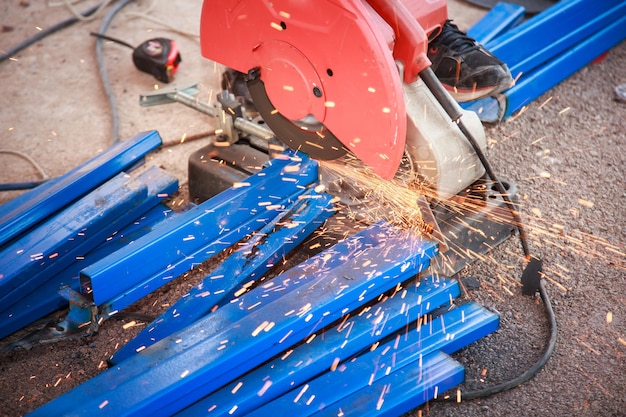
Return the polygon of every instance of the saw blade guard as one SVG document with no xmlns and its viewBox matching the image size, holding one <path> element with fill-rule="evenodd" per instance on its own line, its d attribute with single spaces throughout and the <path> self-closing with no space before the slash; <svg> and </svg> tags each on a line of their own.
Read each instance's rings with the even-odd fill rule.
<svg viewBox="0 0 626 417">
<path fill-rule="evenodd" d="M 419 181 L 431 190 L 430 197 L 442 201 L 450 200 L 453 196 L 464 190 L 485 174 L 485 170 L 471 145 L 462 132 L 456 122 L 451 119 L 420 78 L 415 83 L 404 84 L 405 100 L 407 111 L 407 132 L 406 151 L 411 161 L 412 167 L 419 177 Z M 463 110 L 463 121 L 472 133 L 483 152 L 487 152 L 487 142 L 482 124 L 476 113 Z"/>
<path fill-rule="evenodd" d="M 304 130 L 311 129 L 302 121 L 315 120 L 382 178 L 389 179 L 396 173 L 405 148 L 407 123 L 402 81 L 395 59 L 415 59 L 415 55 L 402 54 L 398 46 L 410 44 L 407 39 L 418 45 L 419 66 L 430 64 L 424 60 L 427 42 L 424 31 L 410 13 L 418 9 L 417 4 L 446 3 L 439 0 L 402 1 L 410 6 L 399 9 L 382 7 L 396 2 L 371 1 L 372 6 L 363 0 L 318 0 L 314 1 L 286 0 L 263 1 L 255 0 L 213 0 L 204 2 L 201 20 L 201 50 L 204 57 L 247 74 L 253 68 L 259 74 L 272 110 Z M 419 27 L 414 37 L 402 31 L 403 36 L 397 36 L 387 19 L 397 20 L 398 15 L 405 16 L 411 28 Z M 433 7 L 423 8 L 426 21 L 441 21 L 441 11 L 437 18 L 431 16 Z M 328 149 L 328 159 L 332 159 L 334 150 Z M 321 144 L 319 151 L 321 157 L 326 152 Z M 321 129 L 314 131 L 320 135 L 326 134 Z M 302 135 L 301 144 L 308 136 Z"/>
</svg>

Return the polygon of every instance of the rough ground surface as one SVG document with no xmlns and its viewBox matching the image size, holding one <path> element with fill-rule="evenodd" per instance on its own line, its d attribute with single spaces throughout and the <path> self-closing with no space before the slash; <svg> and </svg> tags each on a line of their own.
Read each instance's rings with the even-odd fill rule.
<svg viewBox="0 0 626 417">
<path fill-rule="evenodd" d="M 518 388 L 484 399 L 454 403 L 434 402 L 408 415 L 451 416 L 626 416 L 626 271 L 625 175 L 626 161 L 626 104 L 614 101 L 613 87 L 626 82 L 626 44 L 620 44 L 601 61 L 590 65 L 528 106 L 525 111 L 502 124 L 487 127 L 491 159 L 497 173 L 516 184 L 523 204 L 521 211 L 528 226 L 532 252 L 544 257 L 547 289 L 551 297 L 559 328 L 558 342 L 552 358 L 535 377 Z M 36 44 L 0 66 L 2 107 L 0 114 L 0 148 L 28 153 L 51 177 L 62 174 L 109 146 L 109 111 L 95 71 L 93 40 L 88 34 L 99 27 L 101 19 L 77 24 Z M 501 314 L 501 329 L 454 356 L 466 366 L 467 380 L 460 393 L 502 382 L 522 373 L 540 357 L 548 332 L 540 298 L 522 297 L 518 278 L 521 272 L 518 240 L 510 240 L 496 249 L 487 260 L 478 262 L 461 274 L 479 278 L 480 288 L 469 289 L 466 296 Z M 104 361 L 137 332 L 141 325 L 124 328 L 131 318 L 106 321 L 98 335 L 0 356 L 0 416 L 16 416 L 25 414 L 104 370 Z M 106 44 L 105 55 L 121 114 L 120 137 L 127 138 L 142 130 L 158 129 L 166 142 L 211 129 L 209 121 L 201 115 L 177 105 L 147 109 L 137 106 L 139 93 L 152 89 L 156 81 L 133 69 L 128 49 Z M 173 33 L 158 24 L 130 16 L 127 11 L 146 11 L 149 1 L 136 1 L 116 18 L 108 33 L 136 45 L 154 35 L 176 37 L 184 56 L 178 81 L 201 81 L 204 99 L 217 84 L 217 67 L 200 57 L 197 40 Z M 0 50 L 5 50 L 43 28 L 70 16 L 65 8 L 21 0 L 10 0 L 0 4 Z M 197 31 L 200 0 L 159 2 L 150 14 L 189 31 Z M 205 143 L 200 141 L 168 148 L 151 155 L 147 164 L 158 165 L 178 176 L 184 188 L 188 155 Z M 156 315 L 191 287 L 198 274 L 180 279 L 141 301 L 132 311 Z M 0 183 L 38 179 L 37 173 L 29 163 L 9 154 L 0 154 Z M 476 20 L 484 11 L 450 1 L 450 13 L 464 29 Z M 18 193 L 2 193 L 0 202 L 7 201 Z M 81 2 L 77 7 L 82 11 L 93 3 Z M 9 342 L 22 333 L 1 341 Z"/>
</svg>

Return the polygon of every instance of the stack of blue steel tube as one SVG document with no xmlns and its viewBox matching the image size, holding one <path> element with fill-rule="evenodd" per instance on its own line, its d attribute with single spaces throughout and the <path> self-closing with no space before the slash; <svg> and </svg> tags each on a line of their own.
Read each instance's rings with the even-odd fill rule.
<svg viewBox="0 0 626 417">
<path fill-rule="evenodd" d="M 68 286 L 76 291 L 80 289 L 79 271 L 92 261 L 123 246 L 130 236 L 136 237 L 165 220 L 168 210 L 160 201 L 178 189 L 177 179 L 160 169 L 153 167 L 138 175 L 131 176 L 127 172 L 140 163 L 146 154 L 161 145 L 161 138 L 157 132 L 152 131 L 139 134 L 114 146 L 64 175 L 41 185 L 0 206 L 0 339 L 67 305 L 67 301 L 58 292 L 61 287 Z"/>
</svg>

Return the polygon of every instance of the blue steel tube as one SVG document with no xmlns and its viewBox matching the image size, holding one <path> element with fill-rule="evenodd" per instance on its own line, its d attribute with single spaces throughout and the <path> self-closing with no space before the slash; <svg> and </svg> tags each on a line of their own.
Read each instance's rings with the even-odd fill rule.
<svg viewBox="0 0 626 417">
<path fill-rule="evenodd" d="M 252 236 L 248 241 L 213 270 L 195 287 L 175 303 L 124 346 L 109 360 L 109 364 L 116 364 L 177 331 L 181 330 L 237 296 L 233 293 L 236 288 L 252 280 L 260 279 L 274 264 L 306 238 L 333 213 L 330 195 L 317 193 L 311 189 L 308 192 L 299 196 L 298 200 Z"/>
<path fill-rule="evenodd" d="M 13 242 L 0 252 L 0 305 L 8 306 L 19 293 L 27 293 L 42 284 L 52 275 L 62 270 L 76 261 L 76 255 L 83 255 L 93 248 L 122 225 L 116 225 L 116 221 L 135 206 L 139 205 L 147 196 L 147 189 L 146 185 L 134 179 L 129 178 L 127 174 L 120 174 L 63 211 L 47 220 L 28 234 Z"/>
<path fill-rule="evenodd" d="M 562 0 L 543 12 L 538 14 L 488 42 L 484 45 L 500 59 L 507 64 L 517 81 L 515 86 L 504 92 L 496 98 L 490 97 L 472 102 L 463 103 L 463 107 L 477 112 L 481 120 L 492 123 L 508 118 L 541 95 L 626 38 L 624 27 L 626 20 L 626 3 L 622 0 L 595 1 L 591 0 Z M 479 32 L 484 29 L 477 27 Z"/>
<path fill-rule="evenodd" d="M 27 290 L 19 292 L 5 302 L 0 303 L 0 338 L 5 336 L 60 308 L 67 306 L 67 300 L 57 293 L 62 286 L 69 286 L 76 291 L 80 290 L 79 272 L 87 265 L 111 253 L 128 243 L 128 239 L 137 238 L 144 234 L 157 223 L 166 219 L 166 207 L 162 205 L 156 210 L 148 211 L 179 188 L 177 178 L 156 167 L 152 167 L 136 177 L 136 180 L 147 186 L 147 197 L 138 204 L 133 205 L 120 214 L 103 218 L 106 224 L 91 236 L 92 241 L 87 247 L 78 245 L 64 256 L 71 256 L 63 263 L 70 264 L 64 269 L 57 266 L 39 275 L 41 279 L 27 286 Z M 97 211 L 103 214 L 104 207 L 100 206 Z M 98 245 L 95 249 L 89 250 L 93 245 Z"/>
<path fill-rule="evenodd" d="M 219 390 L 182 411 L 176 416 L 197 417 L 207 415 L 218 417 L 241 416 L 253 411 L 323 373 L 342 368 L 340 364 L 376 344 L 380 340 L 397 331 L 415 331 L 413 322 L 439 307 L 448 303 L 460 294 L 458 282 L 431 276 L 421 279 L 411 280 L 378 303 L 374 307 L 368 306 L 349 315 L 336 326 L 319 334 L 307 343 L 299 345 L 288 355 L 281 356 L 224 386 Z"/>
<path fill-rule="evenodd" d="M 303 417 L 313 415 L 322 409 L 328 415 L 338 415 L 340 410 L 352 408 L 349 399 L 353 394 L 385 379 L 389 374 L 397 372 L 406 367 L 421 370 L 423 380 L 431 380 L 430 369 L 422 364 L 422 359 L 439 351 L 450 354 L 483 337 L 497 330 L 499 322 L 498 316 L 475 303 L 469 303 L 432 318 L 425 317 L 418 323 L 410 323 L 409 330 L 398 332 L 394 337 L 382 340 L 376 344 L 365 346 L 361 354 L 342 363 L 338 371 L 328 371 L 300 386 L 295 386 L 286 394 L 246 414 L 250 417 L 272 417 L 274 410 L 288 409 L 295 415 Z M 403 397 L 405 393 L 401 390 L 394 389 L 384 395 L 386 403 L 393 397 Z M 365 401 L 370 402 L 371 410 L 375 410 L 380 396 L 374 396 Z M 415 402 L 413 408 L 421 404 Z"/>
<path fill-rule="evenodd" d="M 300 158 L 292 155 L 270 161 L 271 165 L 248 179 L 248 181 L 223 192 L 175 218 L 155 231 L 146 235 L 124 248 L 84 269 L 81 273 L 81 279 L 96 305 L 100 306 L 117 299 L 120 306 L 125 306 L 147 294 L 165 283 L 163 279 L 170 272 L 172 278 L 211 257 L 215 254 L 204 250 L 207 245 L 220 239 L 260 213 L 262 219 L 257 229 L 284 209 L 281 202 L 295 193 L 300 192 L 317 179 L 317 164 L 306 157 Z M 112 315 L 117 308 L 113 306 L 107 314 Z M 228 245 L 237 243 L 231 240 Z"/>
<path fill-rule="evenodd" d="M 247 372 L 316 331 L 333 322 L 349 311 L 375 298 L 423 270 L 437 251 L 436 244 L 421 240 L 411 233 L 394 232 L 392 228 L 386 228 L 378 243 L 348 259 L 336 268 L 314 272 L 287 280 L 282 279 L 282 274 L 242 297 L 239 303 L 229 304 L 181 331 L 167 338 L 37 410 L 32 415 L 47 415 L 51 412 L 57 415 L 139 415 L 172 414 Z M 239 315 L 240 308 L 247 314 L 230 327 L 229 314 Z"/>
<path fill-rule="evenodd" d="M 561 54 L 569 51 L 586 40 L 600 30 L 623 17 L 626 9 L 626 4 L 621 0 L 562 0 L 543 12 L 536 15 L 489 42 L 485 46 L 509 67 L 514 77 L 520 74 L 524 75 L 558 58 Z M 594 45 L 591 49 L 597 56 L 606 50 L 598 45 Z M 621 34 L 622 40 L 626 35 L 626 31 L 622 30 Z"/>
<path fill-rule="evenodd" d="M 0 248 L 8 242 L 22 234 L 43 220 L 98 186 L 103 182 L 138 163 L 146 154 L 160 146 L 162 142 L 157 131 L 149 131 L 138 134 L 127 140 L 109 148 L 95 157 L 60 177 L 45 183 L 0 206 Z"/>
<path fill-rule="evenodd" d="M 595 59 L 601 54 L 626 39 L 626 2 L 620 8 L 621 16 L 609 13 L 605 16 L 608 22 L 599 27 L 583 41 L 568 50 L 544 65 L 520 78 L 516 85 L 504 93 L 506 100 L 503 118 L 508 118 L 551 88 L 555 86 Z"/>
</svg>

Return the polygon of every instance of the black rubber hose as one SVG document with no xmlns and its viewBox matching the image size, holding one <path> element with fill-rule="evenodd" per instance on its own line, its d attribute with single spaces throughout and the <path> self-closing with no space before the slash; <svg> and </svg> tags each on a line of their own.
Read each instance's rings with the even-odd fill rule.
<svg viewBox="0 0 626 417">
<path fill-rule="evenodd" d="M 20 190 L 25 190 L 34 188 L 48 181 L 49 180 L 40 180 L 38 181 L 23 182 L 11 183 L 4 183 L 0 184 L 0 192 Z"/>
<path fill-rule="evenodd" d="M 517 227 L 523 251 L 526 258 L 530 262 L 527 268 L 535 262 L 531 257 L 526 235 L 522 223 L 521 218 L 502 183 L 495 174 L 489 162 L 473 135 L 462 120 L 463 112 L 459 105 L 447 92 L 436 77 L 431 68 L 427 68 L 419 74 L 424 83 L 442 106 L 453 122 L 457 123 L 461 131 L 473 147 L 488 176 L 496 185 L 512 215 Z M 546 346 L 542 355 L 534 365 L 522 374 L 511 380 L 488 388 L 462 393 L 461 398 L 467 400 L 482 398 L 519 386 L 534 376 L 547 362 L 555 348 L 558 335 L 556 319 L 550 300 L 542 280 L 538 279 L 538 288 L 544 307 L 549 324 L 550 334 Z M 535 273 L 540 274 L 539 268 Z"/>
<path fill-rule="evenodd" d="M 102 38 L 96 37 L 95 50 L 98 69 L 102 84 L 109 104 L 111 115 L 111 146 L 119 142 L 119 115 L 116 100 L 109 79 L 104 59 L 102 48 Z M 104 35 L 116 14 L 124 7 L 133 0 L 122 0 L 114 6 L 105 17 L 102 22 L 98 31 L 99 34 Z"/>
<path fill-rule="evenodd" d="M 543 280 L 539 281 L 539 289 L 540 295 L 543 301 L 547 319 L 548 319 L 550 328 L 550 335 L 542 356 L 539 359 L 533 366 L 517 377 L 513 379 L 497 385 L 482 389 L 471 391 L 461 393 L 461 400 L 470 400 L 487 397 L 516 387 L 532 378 L 548 361 L 556 345 L 557 335 L 557 325 L 555 315 L 548 295 L 544 285 Z"/>
<path fill-rule="evenodd" d="M 74 16 L 66 20 L 58 23 L 37 33 L 33 36 L 23 41 L 17 45 L 4 52 L 0 52 L 0 63 L 13 56 L 25 48 L 46 37 L 79 21 L 78 17 Z M 99 9 L 104 2 L 98 4 L 81 13 L 83 17 L 88 17 Z"/>
<path fill-rule="evenodd" d="M 461 131 L 472 146 L 476 154 L 484 167 L 488 177 L 493 181 L 498 191 L 504 200 L 512 215 L 520 235 L 520 240 L 524 254 L 528 261 L 530 258 L 530 252 L 527 243 L 526 234 L 518 212 L 506 189 L 494 172 L 486 156 L 483 152 L 470 130 L 466 126 L 462 119 L 463 112 L 458 104 L 448 93 L 441 84 L 430 67 L 419 73 L 420 77 L 431 92 L 442 106 L 453 122 L 457 124 Z"/>
</svg>

